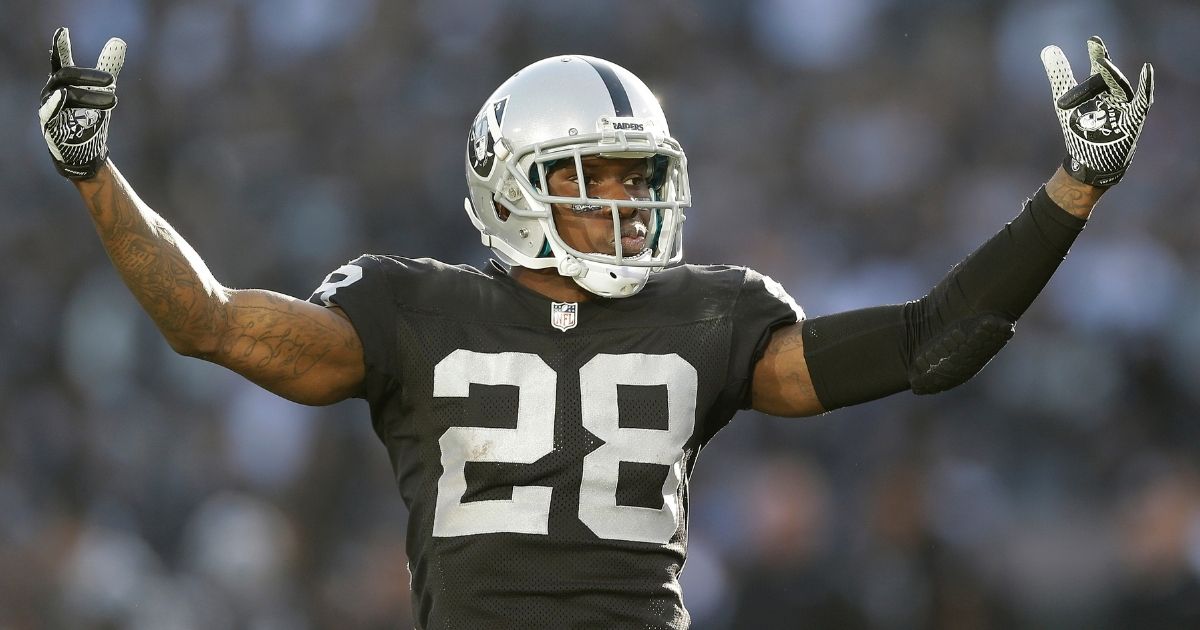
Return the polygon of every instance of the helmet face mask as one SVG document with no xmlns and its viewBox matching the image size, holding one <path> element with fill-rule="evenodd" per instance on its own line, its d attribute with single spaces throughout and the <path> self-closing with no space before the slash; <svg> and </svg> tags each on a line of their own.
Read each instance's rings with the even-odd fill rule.
<svg viewBox="0 0 1200 630">
<path fill-rule="evenodd" d="M 466 169 L 470 194 L 465 209 L 484 240 L 505 263 L 537 269 L 554 267 L 590 292 L 606 297 L 625 297 L 639 292 L 651 273 L 682 260 L 681 228 L 690 199 L 685 156 L 678 142 L 671 138 L 660 106 L 650 90 L 630 72 L 608 62 L 590 57 L 568 56 L 542 60 L 516 73 L 487 100 L 472 126 L 467 148 Z M 582 180 L 576 196 L 551 195 L 546 184 L 552 168 L 573 162 L 576 173 L 583 173 L 584 159 L 594 156 L 609 158 L 645 158 L 650 161 L 650 198 L 601 199 L 590 196 Z M 613 221 L 615 253 L 579 252 L 561 237 L 554 223 L 553 205 L 571 207 L 608 205 Z M 631 255 L 621 251 L 619 209 L 647 210 L 652 218 L 646 249 Z"/>
</svg>

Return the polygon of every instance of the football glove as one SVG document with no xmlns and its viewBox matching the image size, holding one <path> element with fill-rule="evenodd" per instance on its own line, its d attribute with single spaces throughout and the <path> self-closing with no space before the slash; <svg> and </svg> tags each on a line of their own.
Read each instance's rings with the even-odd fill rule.
<svg viewBox="0 0 1200 630">
<path fill-rule="evenodd" d="M 56 167 L 61 174 L 72 179 L 87 179 L 93 177 L 108 156 L 107 138 L 111 112 L 117 101 L 115 94 L 116 79 L 124 63 L 126 43 L 118 38 L 111 38 L 103 48 L 95 68 L 83 68 L 74 66 L 68 28 L 62 27 L 54 33 L 50 54 L 51 73 L 41 93 L 39 116 L 43 134 Z"/>
<path fill-rule="evenodd" d="M 1094 186 L 1107 187 L 1116 184 L 1123 176 L 1132 158 L 1149 108 L 1153 102 L 1153 67 L 1149 62 L 1142 66 L 1136 93 L 1126 78 L 1111 61 L 1103 41 L 1096 35 L 1086 41 L 1091 64 L 1089 79 L 1080 84 L 1076 83 L 1067 58 L 1057 46 L 1048 46 L 1041 51 L 1041 58 L 1050 82 L 1057 115 L 1062 129 L 1068 154 L 1062 165 L 1075 179 Z"/>
</svg>

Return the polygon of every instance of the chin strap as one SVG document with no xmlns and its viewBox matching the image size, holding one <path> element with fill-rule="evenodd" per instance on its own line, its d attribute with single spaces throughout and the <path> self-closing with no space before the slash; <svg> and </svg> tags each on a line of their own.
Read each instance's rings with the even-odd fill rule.
<svg viewBox="0 0 1200 630">
<path fill-rule="evenodd" d="M 587 276 L 588 268 L 579 260 L 571 256 L 565 256 L 558 261 L 557 269 L 559 274 L 563 276 L 579 279 Z"/>
<path fill-rule="evenodd" d="M 597 263 L 590 263 L 571 258 L 569 259 L 582 268 L 577 275 L 570 276 L 576 283 L 587 291 L 606 298 L 618 298 L 631 297 L 641 291 L 647 283 L 651 270 L 646 267 L 621 267 Z"/>
</svg>

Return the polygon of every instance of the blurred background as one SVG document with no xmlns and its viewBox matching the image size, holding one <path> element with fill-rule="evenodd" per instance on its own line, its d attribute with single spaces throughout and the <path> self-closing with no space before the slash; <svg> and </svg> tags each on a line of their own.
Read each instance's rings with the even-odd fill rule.
<svg viewBox="0 0 1200 630">
<path fill-rule="evenodd" d="M 1144 60 L 1157 65 L 1157 99 L 1127 180 L 1106 196 L 1068 260 L 1022 321 L 1009 347 L 971 383 L 937 397 L 900 396 L 806 420 L 780 420 L 744 411 L 707 448 L 692 480 L 691 556 L 682 579 L 695 628 L 1200 628 L 1200 211 L 1200 116 L 1200 5 L 1194 0 L 562 0 L 546 3 L 517 0 L 47 0 L 0 3 L 0 296 L 0 629 L 286 629 L 411 627 L 404 542 L 406 514 L 361 400 L 313 409 L 280 400 L 218 367 L 173 355 L 110 268 L 76 192 L 53 171 L 34 114 L 54 27 L 71 27 L 77 63 L 90 64 L 109 35 L 130 43 L 110 139 L 113 158 L 147 201 L 177 227 L 228 286 L 270 288 L 305 298 L 330 270 L 365 251 L 483 264 L 488 255 L 463 213 L 463 154 L 472 117 L 495 86 L 528 62 L 567 51 L 606 57 L 636 72 L 657 92 L 690 159 L 694 196 L 685 242 L 689 262 L 747 264 L 775 277 L 814 315 L 920 297 L 957 261 L 1003 225 L 1053 172 L 1064 151 L 1038 52 L 1056 42 L 1085 76 L 1085 37 L 1098 32 L 1131 80 Z"/>
</svg>

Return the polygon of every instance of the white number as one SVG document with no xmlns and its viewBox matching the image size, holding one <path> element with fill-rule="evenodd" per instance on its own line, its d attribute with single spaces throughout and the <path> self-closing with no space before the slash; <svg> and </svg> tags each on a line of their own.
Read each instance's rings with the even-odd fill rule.
<svg viewBox="0 0 1200 630">
<path fill-rule="evenodd" d="M 348 264 L 342 266 L 327 276 L 324 282 L 313 292 L 325 305 L 331 307 L 336 305 L 330 300 L 338 289 L 352 284 L 360 280 L 363 274 L 363 269 L 356 265 Z M 343 279 L 334 282 L 332 278 L 339 274 L 345 275 Z"/>
<path fill-rule="evenodd" d="M 652 355 L 638 354 L 614 355 L 600 354 L 580 369 L 583 426 L 606 443 L 584 457 L 578 516 L 600 538 L 660 543 L 668 543 L 680 524 L 679 488 L 683 475 L 682 466 L 683 448 L 694 429 L 697 376 L 695 368 L 677 355 Z M 617 385 L 666 386 L 668 398 L 667 430 L 619 427 Z M 662 486 L 663 506 L 659 508 L 617 505 L 616 498 L 620 461 L 665 464 L 670 468 Z"/>
<path fill-rule="evenodd" d="M 466 490 L 465 461 L 532 463 L 553 450 L 556 373 L 538 355 L 519 353 L 484 354 L 458 349 L 435 366 L 433 395 L 439 397 L 467 397 L 471 383 L 486 385 L 513 385 L 518 387 L 517 425 L 515 429 L 468 427 L 451 427 L 440 438 L 442 474 L 439 480 L 433 532 L 433 536 L 456 536 L 497 532 L 546 534 L 552 488 L 541 486 L 513 486 L 512 500 L 488 500 L 463 503 L 462 498 Z"/>
<path fill-rule="evenodd" d="M 578 517 L 600 538 L 659 543 L 668 543 L 682 521 L 678 493 L 682 478 L 683 447 L 694 430 L 697 383 L 696 369 L 677 355 L 599 355 L 580 368 L 582 425 L 606 443 L 583 458 Z M 553 450 L 556 374 L 538 355 L 519 353 L 486 354 L 459 349 L 438 363 L 434 371 L 434 397 L 467 397 L 471 383 L 487 385 L 515 385 L 518 389 L 517 428 L 450 427 L 439 440 L 443 473 L 439 480 L 432 535 L 442 537 L 502 532 L 547 534 L 552 488 L 543 486 L 513 486 L 512 500 L 485 500 L 462 503 L 466 490 L 465 465 L 466 461 L 533 463 Z M 667 430 L 619 427 L 617 385 L 666 386 L 667 396 Z M 662 488 L 663 506 L 659 508 L 618 505 L 616 495 L 621 461 L 660 464 L 670 467 Z"/>
</svg>

